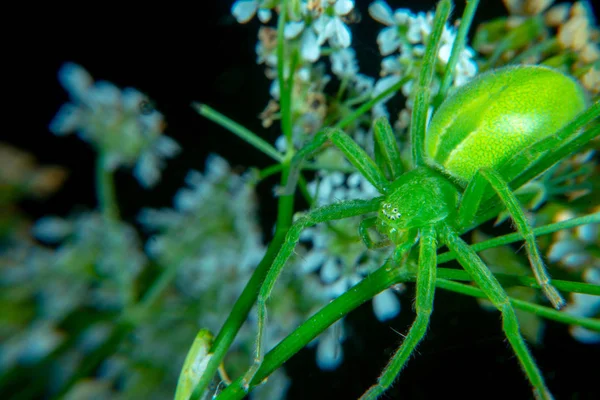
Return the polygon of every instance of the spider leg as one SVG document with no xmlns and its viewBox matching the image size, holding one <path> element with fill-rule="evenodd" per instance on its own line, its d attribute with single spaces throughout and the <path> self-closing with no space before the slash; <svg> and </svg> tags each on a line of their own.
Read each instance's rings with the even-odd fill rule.
<svg viewBox="0 0 600 400">
<path fill-rule="evenodd" d="M 456 253 L 458 261 L 471 276 L 488 298 L 502 314 L 503 329 L 522 367 L 534 389 L 534 394 L 537 399 L 549 400 L 553 398 L 546 385 L 542 376 L 519 331 L 519 324 L 513 307 L 508 296 L 500 284 L 477 254 L 461 239 L 453 229 L 445 224 L 442 229 L 442 238 L 450 250 Z"/>
<path fill-rule="evenodd" d="M 251 383 L 262 362 L 264 355 L 263 341 L 267 315 L 266 303 L 281 271 L 294 249 L 299 240 L 300 235 L 303 230 L 318 223 L 362 215 L 372 212 L 377 211 L 382 200 L 382 196 L 369 200 L 351 200 L 325 206 L 312 210 L 300 218 L 291 226 L 281 247 L 260 289 L 257 300 L 258 318 L 258 333 L 257 333 L 255 358 L 253 364 L 246 373 L 243 378 L 243 386 L 247 390 Z"/>
<path fill-rule="evenodd" d="M 375 216 L 364 219 L 360 222 L 359 227 L 359 235 L 369 250 L 370 249 L 377 249 L 385 247 L 391 245 L 391 241 L 388 239 L 386 239 L 376 242 L 372 240 L 368 232 L 368 229 L 374 227 L 377 222 L 377 217 Z"/>
<path fill-rule="evenodd" d="M 404 170 L 400 154 L 400 150 L 395 136 L 393 130 L 386 117 L 377 118 L 373 124 L 374 138 L 377 150 L 378 148 L 385 166 L 390 173 L 392 181 L 401 176 Z M 384 168 L 380 165 L 382 169 Z"/>
<path fill-rule="evenodd" d="M 484 168 L 477 172 L 467 187 L 464 194 L 459 210 L 458 223 L 460 227 L 466 227 L 473 221 L 476 211 L 479 207 L 484 193 L 488 186 L 491 186 L 507 209 L 513 220 L 519 233 L 523 236 L 525 240 L 528 257 L 533 268 L 534 275 L 544 294 L 550 301 L 555 308 L 559 309 L 566 303 L 555 287 L 551 285 L 551 280 L 545 269 L 545 267 L 535 240 L 535 236 L 519 202 L 504 179 L 495 170 Z"/>
<path fill-rule="evenodd" d="M 436 230 L 432 225 L 421 228 L 420 233 L 420 240 L 419 257 L 416 287 L 416 318 L 401 345 L 382 372 L 377 383 L 361 396 L 361 400 L 375 400 L 390 387 L 409 357 L 426 333 L 433 307 L 436 277 L 436 253 L 437 249 Z"/>
</svg>

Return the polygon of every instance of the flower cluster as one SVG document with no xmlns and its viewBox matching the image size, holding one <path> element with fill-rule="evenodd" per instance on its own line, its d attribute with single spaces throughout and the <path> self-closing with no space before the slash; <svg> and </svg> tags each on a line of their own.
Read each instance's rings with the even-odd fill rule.
<svg viewBox="0 0 600 400">
<path fill-rule="evenodd" d="M 152 107 L 148 98 L 134 88 L 126 88 L 121 90 L 110 82 L 102 81 L 95 82 L 86 70 L 77 64 L 66 63 L 59 72 L 59 79 L 72 101 L 62 106 L 50 124 L 50 130 L 58 136 L 75 132 L 84 140 L 88 142 L 104 155 L 104 169 L 112 171 L 122 166 L 133 166 L 134 175 L 143 187 L 151 187 L 159 181 L 161 168 L 164 168 L 164 160 L 175 156 L 180 150 L 179 145 L 172 139 L 162 133 L 165 126 L 162 115 Z"/>
<path fill-rule="evenodd" d="M 588 91 L 594 94 L 600 93 L 600 69 L 597 64 L 600 59 L 600 31 L 595 24 L 595 18 L 589 2 L 579 0 L 573 4 L 563 3 L 553 5 L 554 0 L 504 0 L 510 15 L 480 25 L 472 44 L 476 50 L 489 57 L 490 66 L 498 66 L 510 60 L 511 63 L 544 63 L 549 66 L 570 71 Z"/>
</svg>

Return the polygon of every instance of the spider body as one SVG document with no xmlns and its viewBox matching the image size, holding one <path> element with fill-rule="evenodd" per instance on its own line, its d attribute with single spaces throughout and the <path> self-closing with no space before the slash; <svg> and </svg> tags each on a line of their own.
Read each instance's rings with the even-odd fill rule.
<svg viewBox="0 0 600 400">
<path fill-rule="evenodd" d="M 495 168 L 530 144 L 553 133 L 585 109 L 586 103 L 584 91 L 575 80 L 553 69 L 541 66 L 514 66 L 491 71 L 480 75 L 472 81 L 459 89 L 444 101 L 432 119 L 425 137 L 425 150 L 427 163 L 465 185 L 472 179 L 477 171 L 482 168 Z"/>
</svg>

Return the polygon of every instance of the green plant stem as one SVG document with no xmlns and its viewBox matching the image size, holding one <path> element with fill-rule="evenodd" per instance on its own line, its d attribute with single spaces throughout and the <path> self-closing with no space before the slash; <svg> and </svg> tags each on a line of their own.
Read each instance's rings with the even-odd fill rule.
<svg viewBox="0 0 600 400">
<path fill-rule="evenodd" d="M 600 223 L 600 212 L 588 215 L 571 219 L 569 220 L 543 226 L 534 229 L 533 232 L 537 236 L 553 233 L 565 229 L 570 229 L 578 226 L 597 223 Z M 472 249 L 477 252 L 483 250 L 508 244 L 523 240 L 523 237 L 518 233 L 512 233 L 471 245 Z M 457 258 L 454 252 L 446 252 L 438 256 L 438 264 L 444 263 Z"/>
<path fill-rule="evenodd" d="M 294 205 L 294 195 L 279 196 L 276 229 L 274 237 L 268 247 L 267 251 L 238 299 L 219 333 L 216 337 L 210 350 L 211 357 L 190 398 L 192 400 L 199 400 L 215 375 L 225 355 L 242 325 L 245 321 L 258 296 L 259 290 L 283 242 L 291 224 Z M 286 83 L 284 76 L 284 41 L 283 32 L 286 18 L 287 6 L 287 0 L 283 0 L 281 5 L 278 26 L 278 70 L 281 104 L 281 127 L 288 143 L 288 150 L 284 158 L 279 160 L 282 164 L 281 185 L 286 186 L 290 171 L 290 163 L 295 150 L 291 144 L 292 124 L 291 108 L 292 102 L 291 93 L 294 71 L 290 70 L 290 79 Z M 294 66 L 296 56 L 293 56 L 292 67 Z"/>
<path fill-rule="evenodd" d="M 396 92 L 406 83 L 412 78 L 408 77 L 405 77 L 401 79 L 401 80 L 384 91 L 377 96 L 364 103 L 350 114 L 338 122 L 334 127 L 342 129 L 352 123 L 361 116 L 370 110 L 373 106 L 386 97 Z"/>
<path fill-rule="evenodd" d="M 260 382 L 266 378 L 292 356 L 322 332 L 329 326 L 355 308 L 369 300 L 381 291 L 395 283 L 407 281 L 410 274 L 405 270 L 391 268 L 391 264 L 386 264 L 371 275 L 323 308 L 289 335 L 266 355 L 253 381 Z M 218 400 L 239 399 L 243 398 L 246 394 L 241 385 L 242 378 L 235 381 L 222 392 L 217 398 Z"/>
<path fill-rule="evenodd" d="M 106 164 L 106 155 L 103 151 L 97 156 L 95 169 L 96 179 L 96 189 L 99 209 L 104 217 L 107 221 L 115 221 L 119 219 L 119 211 L 117 203 L 112 172 L 107 170 L 105 166 Z"/>
<path fill-rule="evenodd" d="M 285 41 L 284 32 L 287 16 L 288 0 L 282 0 L 278 17 L 277 32 L 277 74 L 280 93 L 281 123 L 282 131 L 286 139 L 288 149 L 293 148 L 292 135 L 291 100 L 291 92 L 290 88 L 293 83 L 294 65 L 290 65 L 290 80 L 286 82 L 285 75 Z"/>
<path fill-rule="evenodd" d="M 215 110 L 207 105 L 195 102 L 191 105 L 198 113 L 223 127 L 253 146 L 279 163 L 283 160 L 283 156 L 270 144 L 251 131 Z"/>
<path fill-rule="evenodd" d="M 511 303 L 518 309 L 532 313 L 538 316 L 568 325 L 575 325 L 596 331 L 600 331 L 600 320 L 591 318 L 580 317 L 568 314 L 554 309 L 518 299 L 510 298 Z M 484 299 L 488 297 L 478 288 L 460 283 L 442 279 L 438 279 L 436 283 L 437 287 L 474 297 Z"/>
<path fill-rule="evenodd" d="M 558 289 L 568 292 L 575 293 L 579 293 L 600 296 L 600 286 L 598 285 L 578 282 L 559 280 L 552 280 L 552 284 Z M 509 274 L 499 273 L 494 273 L 494 275 L 505 287 L 510 286 L 518 286 L 529 287 L 539 289 L 540 287 L 535 278 L 526 276 L 517 276 Z M 459 269 L 438 268 L 438 277 L 448 280 L 459 281 L 471 281 L 472 279 L 466 271 Z"/>
<path fill-rule="evenodd" d="M 289 335 L 266 355 L 262 364 L 255 376 L 254 382 L 261 382 L 280 366 L 331 325 L 357 307 L 392 285 L 416 280 L 416 272 L 410 272 L 405 268 L 392 268 L 391 263 L 387 263 L 319 311 Z M 573 324 L 600 331 L 600 321 L 592 319 L 573 316 L 545 307 L 524 301 L 510 298 L 516 308 L 559 322 L 567 324 Z M 482 291 L 474 287 L 444 279 L 462 271 L 457 271 L 439 268 L 435 286 L 474 297 L 486 298 Z M 242 387 L 242 378 L 236 380 L 223 391 L 216 399 L 221 400 L 242 399 L 246 394 Z"/>
</svg>

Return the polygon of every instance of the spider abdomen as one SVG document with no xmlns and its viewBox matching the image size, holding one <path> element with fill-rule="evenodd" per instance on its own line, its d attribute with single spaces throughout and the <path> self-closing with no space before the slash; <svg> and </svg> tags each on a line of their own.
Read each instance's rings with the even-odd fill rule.
<svg viewBox="0 0 600 400">
<path fill-rule="evenodd" d="M 584 110 L 586 104 L 585 93 L 576 81 L 556 70 L 540 66 L 519 66 L 499 69 L 483 74 L 464 86 L 458 89 L 444 101 L 432 119 L 425 137 L 425 150 L 428 163 L 438 169 L 442 170 L 462 184 L 466 184 L 480 168 L 494 168 L 499 166 L 520 150 L 555 132 Z"/>
</svg>

